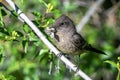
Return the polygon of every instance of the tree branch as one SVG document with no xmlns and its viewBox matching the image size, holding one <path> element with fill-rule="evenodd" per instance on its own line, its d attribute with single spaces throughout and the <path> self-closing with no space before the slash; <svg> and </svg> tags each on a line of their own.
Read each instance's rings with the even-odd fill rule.
<svg viewBox="0 0 120 80">
<path fill-rule="evenodd" d="M 16 6 L 12 0 L 5 0 L 14 10 L 18 15 L 19 20 L 21 20 L 27 23 L 31 29 L 35 32 L 38 37 L 43 41 L 45 45 L 47 45 L 48 48 L 53 51 L 55 55 L 59 58 L 60 58 L 61 62 L 62 61 L 67 65 L 74 71 L 84 79 L 87 80 L 93 80 L 89 77 L 82 71 L 74 64 L 68 60 L 65 56 L 63 56 L 61 52 L 49 42 L 42 32 L 36 27 L 37 26 L 33 24 L 29 19 L 17 6 L 17 4 Z"/>
</svg>

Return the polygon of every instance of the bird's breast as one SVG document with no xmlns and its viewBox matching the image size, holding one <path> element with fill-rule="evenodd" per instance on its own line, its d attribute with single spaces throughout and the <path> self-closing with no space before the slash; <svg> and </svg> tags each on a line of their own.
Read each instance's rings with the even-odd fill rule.
<svg viewBox="0 0 120 80">
<path fill-rule="evenodd" d="M 72 41 L 72 36 L 67 34 L 70 34 L 66 32 L 65 31 L 63 35 L 63 32 L 61 35 L 61 32 L 59 33 L 60 32 L 56 33 L 56 37 L 57 35 L 59 40 L 55 39 L 55 43 L 58 49 L 62 51 L 63 53 L 70 54 L 79 54 L 80 51 L 78 50 L 72 42 L 71 39 Z"/>
</svg>

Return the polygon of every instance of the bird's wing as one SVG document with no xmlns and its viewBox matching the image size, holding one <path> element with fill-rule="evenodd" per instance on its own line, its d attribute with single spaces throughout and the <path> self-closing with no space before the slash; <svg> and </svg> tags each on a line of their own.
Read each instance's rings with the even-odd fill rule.
<svg viewBox="0 0 120 80">
<path fill-rule="evenodd" d="M 73 44 L 74 45 L 79 49 L 82 49 L 80 50 L 84 49 L 84 47 L 88 44 L 83 38 L 80 34 L 76 33 L 71 37 L 73 37 L 71 41 Z"/>
<path fill-rule="evenodd" d="M 82 50 L 86 50 L 98 53 L 102 54 L 106 54 L 104 52 L 97 49 L 93 47 L 84 40 L 81 35 L 77 33 L 78 34 L 73 35 L 73 37 L 71 41 L 72 41 L 73 45 L 75 45 L 78 49 Z"/>
</svg>

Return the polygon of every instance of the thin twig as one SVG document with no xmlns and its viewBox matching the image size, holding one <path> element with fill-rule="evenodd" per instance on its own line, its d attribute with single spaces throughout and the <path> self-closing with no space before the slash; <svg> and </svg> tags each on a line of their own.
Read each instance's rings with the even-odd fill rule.
<svg viewBox="0 0 120 80">
<path fill-rule="evenodd" d="M 84 25 L 88 22 L 90 18 L 96 11 L 99 7 L 104 1 L 105 0 L 99 0 L 95 2 L 89 9 L 86 13 L 85 15 L 77 26 L 78 27 L 76 27 L 78 32 L 80 32 Z"/>
<path fill-rule="evenodd" d="M 16 6 L 12 0 L 5 0 L 16 12 L 18 15 L 18 17 L 28 24 L 29 26 L 36 34 L 44 43 L 49 49 L 53 51 L 56 56 L 67 65 L 74 71 L 84 79 L 87 80 L 93 80 L 89 77 L 75 65 L 71 62 L 64 56 L 62 54 L 59 50 L 50 43 L 44 35 L 36 26 L 36 25 L 33 24 L 25 14 L 23 14 L 23 13 L 17 6 L 17 4 Z"/>
<path fill-rule="evenodd" d="M 120 1 L 115 4 L 110 8 L 104 12 L 104 15 L 108 15 L 115 12 L 116 11 L 120 8 Z"/>
</svg>

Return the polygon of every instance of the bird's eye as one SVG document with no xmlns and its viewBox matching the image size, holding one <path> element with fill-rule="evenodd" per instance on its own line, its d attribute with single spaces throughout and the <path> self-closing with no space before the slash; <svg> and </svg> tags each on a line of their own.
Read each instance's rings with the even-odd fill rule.
<svg viewBox="0 0 120 80">
<path fill-rule="evenodd" d="M 62 26 L 66 24 L 68 22 L 63 22 L 58 26 Z"/>
<path fill-rule="evenodd" d="M 60 26 L 65 25 L 64 21 L 63 23 L 60 23 Z"/>
</svg>

